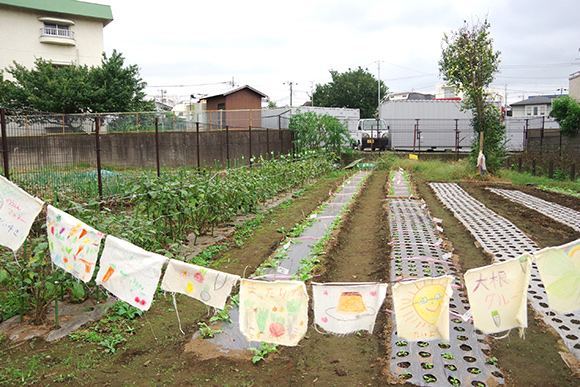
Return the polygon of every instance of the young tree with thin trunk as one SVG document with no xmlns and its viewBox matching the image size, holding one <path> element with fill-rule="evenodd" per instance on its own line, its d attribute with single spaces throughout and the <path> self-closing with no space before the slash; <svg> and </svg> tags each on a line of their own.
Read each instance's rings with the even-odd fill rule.
<svg viewBox="0 0 580 387">
<path fill-rule="evenodd" d="M 466 21 L 459 30 L 444 35 L 442 47 L 442 56 L 439 62 L 440 73 L 445 81 L 465 95 L 464 107 L 473 111 L 472 127 L 476 133 L 475 141 L 472 145 L 472 154 L 479 152 L 479 136 L 482 131 L 484 135 L 484 147 L 487 160 L 488 169 L 494 170 L 499 168 L 505 151 L 505 127 L 501 122 L 501 116 L 499 111 L 494 105 L 487 101 L 488 94 L 486 90 L 492 82 L 499 69 L 500 52 L 493 49 L 493 40 L 490 36 L 490 25 L 486 19 L 483 23 L 476 23 L 470 26 Z"/>
</svg>

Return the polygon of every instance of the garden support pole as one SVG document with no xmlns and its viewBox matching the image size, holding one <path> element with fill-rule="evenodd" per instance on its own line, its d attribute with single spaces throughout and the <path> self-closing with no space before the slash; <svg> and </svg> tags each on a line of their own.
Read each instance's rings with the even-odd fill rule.
<svg viewBox="0 0 580 387">
<path fill-rule="evenodd" d="M 6 124 L 5 113 L 5 109 L 0 107 L 0 123 L 1 129 L 2 145 L 2 149 L 1 151 L 3 155 L 4 175 L 8 180 L 10 179 L 9 170 L 8 146 L 8 141 Z"/>
<path fill-rule="evenodd" d="M 575 164 L 572 164 L 571 167 L 570 176 L 570 180 L 573 181 L 575 180 Z"/>
<path fill-rule="evenodd" d="M 266 140 L 267 154 L 270 155 L 270 151 L 269 136 L 269 128 L 266 128 Z"/>
<path fill-rule="evenodd" d="M 159 122 L 158 117 L 155 117 L 155 136 L 156 156 L 157 176 L 158 177 L 160 177 L 160 156 L 159 135 Z"/>
<path fill-rule="evenodd" d="M 99 200 L 101 200 L 103 195 L 102 175 L 101 170 L 101 159 L 100 136 L 100 130 L 101 126 L 100 117 L 96 116 L 95 119 L 95 131 L 96 137 L 95 135 L 96 146 L 97 168 L 97 176 L 98 190 Z"/>
</svg>

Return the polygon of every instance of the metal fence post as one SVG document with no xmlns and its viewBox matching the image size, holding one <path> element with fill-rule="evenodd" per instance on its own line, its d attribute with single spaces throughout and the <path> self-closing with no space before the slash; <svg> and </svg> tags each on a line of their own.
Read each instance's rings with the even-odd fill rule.
<svg viewBox="0 0 580 387">
<path fill-rule="evenodd" d="M 554 161 L 552 160 L 550 160 L 549 165 L 549 178 L 552 179 L 554 174 Z"/>
<path fill-rule="evenodd" d="M 419 119 L 416 119 L 417 132 L 418 140 L 418 153 L 422 152 L 421 151 L 421 132 L 419 128 Z"/>
<path fill-rule="evenodd" d="M 6 124 L 5 113 L 5 109 L 0 107 L 0 124 L 1 128 L 2 146 L 1 153 L 2 151 L 3 157 L 4 175 L 8 180 L 10 179 L 9 168 L 8 145 L 8 141 Z"/>
<path fill-rule="evenodd" d="M 225 129 L 226 131 L 226 152 L 227 168 L 231 167 L 230 166 L 230 156 L 229 147 L 230 143 L 229 138 L 229 125 L 226 125 Z"/>
<path fill-rule="evenodd" d="M 524 151 L 526 151 L 528 147 L 528 135 L 529 123 L 529 119 L 525 119 L 524 136 Z"/>
<path fill-rule="evenodd" d="M 573 164 L 571 165 L 570 176 L 570 180 L 573 181 L 575 180 L 575 164 Z"/>
<path fill-rule="evenodd" d="M 540 139 L 540 153 L 542 150 L 544 137 L 545 121 L 545 116 L 542 116 L 541 136 Z"/>
<path fill-rule="evenodd" d="M 268 157 L 270 155 L 269 132 L 269 128 L 266 128 L 266 143 Z"/>
<path fill-rule="evenodd" d="M 281 123 L 281 117 L 282 116 L 278 115 L 278 126 L 279 132 L 280 150 L 279 154 L 280 156 L 283 152 L 283 137 Z"/>
<path fill-rule="evenodd" d="M 158 117 L 155 117 L 155 134 L 156 154 L 157 178 L 158 177 L 160 177 L 160 156 L 159 135 L 159 121 Z"/>
<path fill-rule="evenodd" d="M 458 119 L 455 119 L 455 145 L 456 161 L 459 160 L 459 136 L 458 123 Z"/>
<path fill-rule="evenodd" d="M 250 124 L 248 132 L 249 142 L 249 154 L 248 159 L 249 157 L 249 164 L 251 168 L 252 166 L 252 127 Z"/>
<path fill-rule="evenodd" d="M 97 167 L 97 175 L 98 191 L 99 199 L 102 199 L 103 193 L 102 175 L 101 170 L 101 159 L 100 136 L 100 130 L 101 126 L 100 117 L 96 116 L 95 119 L 95 132 L 96 136 L 95 137 L 96 145 Z"/>
<path fill-rule="evenodd" d="M 196 150 L 197 162 L 197 168 L 200 169 L 200 139 L 199 126 L 199 122 L 196 122 L 196 144 L 197 152 Z"/>
</svg>

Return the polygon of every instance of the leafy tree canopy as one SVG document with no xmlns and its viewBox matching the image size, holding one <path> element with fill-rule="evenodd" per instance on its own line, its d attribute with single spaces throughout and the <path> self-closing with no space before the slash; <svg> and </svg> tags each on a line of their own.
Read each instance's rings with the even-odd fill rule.
<svg viewBox="0 0 580 387">
<path fill-rule="evenodd" d="M 342 73 L 333 70 L 329 70 L 333 81 L 323 85 L 317 84 L 312 97 L 315 106 L 335 107 L 356 108 L 360 109 L 360 118 L 371 118 L 375 117 L 378 107 L 378 88 L 379 83 L 375 77 L 365 69 L 360 68 Z M 382 81 L 380 81 L 380 92 L 382 101 L 387 93 L 388 89 Z"/>
<path fill-rule="evenodd" d="M 550 116 L 556 119 L 560 126 L 560 129 L 563 134 L 567 136 L 575 136 L 580 129 L 580 105 L 577 100 L 569 96 L 563 96 L 553 101 Z"/>
<path fill-rule="evenodd" d="M 489 32 L 490 25 L 486 20 L 482 23 L 477 23 L 471 26 L 466 22 L 459 30 L 448 35 L 444 33 L 442 56 L 439 62 L 439 70 L 445 81 L 466 95 L 468 107 L 474 109 L 477 116 L 483 117 L 485 109 L 486 89 L 491 83 L 499 69 L 500 51 L 493 51 L 493 41 Z"/>
<path fill-rule="evenodd" d="M 89 67 L 85 65 L 55 66 L 49 61 L 42 59 L 36 59 L 34 69 L 29 69 L 17 63 L 5 70 L 12 76 L 13 80 L 0 79 L 0 105 L 7 108 L 66 114 L 96 112 L 115 112 L 148 111 L 155 109 L 153 102 L 144 100 L 145 96 L 144 89 L 146 85 L 140 77 L 138 67 L 134 65 L 125 66 L 123 56 L 115 50 L 110 58 L 103 54 L 101 67 Z"/>
</svg>

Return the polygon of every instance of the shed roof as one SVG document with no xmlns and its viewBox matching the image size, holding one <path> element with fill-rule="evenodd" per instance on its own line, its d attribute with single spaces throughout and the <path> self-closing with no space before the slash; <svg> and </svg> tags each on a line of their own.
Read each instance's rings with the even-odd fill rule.
<svg viewBox="0 0 580 387">
<path fill-rule="evenodd" d="M 527 99 L 514 103 L 511 104 L 511 106 L 519 106 L 534 105 L 547 104 L 551 104 L 555 97 L 549 96 L 539 96 L 535 97 L 531 97 Z"/>
<path fill-rule="evenodd" d="M 268 96 L 263 93 L 253 88 L 248 85 L 244 85 L 239 87 L 228 90 L 227 91 L 215 94 L 205 97 L 203 98 L 205 99 L 217 97 L 221 97 L 229 95 L 242 90 L 244 89 L 248 89 L 252 91 L 261 96 L 261 98 L 265 98 Z"/>
<path fill-rule="evenodd" d="M 111 7 L 107 5 L 98 4 L 74 0 L 52 0 L 48 1 L 44 0 L 0 0 L 0 5 L 6 5 L 20 8 L 24 8 L 64 14 L 81 16 L 103 20 L 105 26 L 113 20 Z"/>
</svg>

